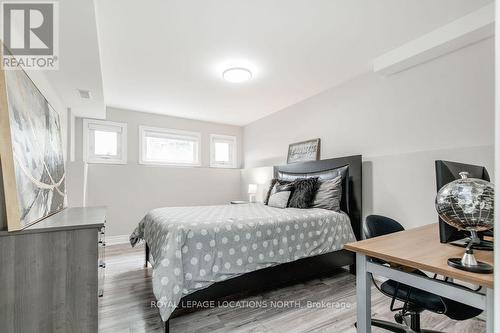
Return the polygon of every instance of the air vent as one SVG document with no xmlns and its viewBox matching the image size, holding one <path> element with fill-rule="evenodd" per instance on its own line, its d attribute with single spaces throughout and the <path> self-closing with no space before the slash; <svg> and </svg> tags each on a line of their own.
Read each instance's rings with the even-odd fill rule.
<svg viewBox="0 0 500 333">
<path fill-rule="evenodd" d="M 91 95 L 90 91 L 88 90 L 78 89 L 78 91 L 80 98 L 89 100 L 90 99 L 92 98 Z"/>
</svg>

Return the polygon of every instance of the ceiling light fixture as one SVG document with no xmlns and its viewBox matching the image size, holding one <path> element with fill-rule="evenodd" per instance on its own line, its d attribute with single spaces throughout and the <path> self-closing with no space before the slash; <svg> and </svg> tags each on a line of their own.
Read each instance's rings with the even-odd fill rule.
<svg viewBox="0 0 500 333">
<path fill-rule="evenodd" d="M 245 68 L 239 67 L 234 67 L 236 68 L 231 68 L 227 69 L 222 73 L 222 77 L 227 81 L 233 83 L 241 83 L 249 80 L 253 77 L 251 71 Z"/>
</svg>

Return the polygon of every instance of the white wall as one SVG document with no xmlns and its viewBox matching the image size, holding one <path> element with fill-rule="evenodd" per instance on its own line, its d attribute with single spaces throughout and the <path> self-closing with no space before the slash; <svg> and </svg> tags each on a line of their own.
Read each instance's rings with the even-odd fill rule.
<svg viewBox="0 0 500 333">
<path fill-rule="evenodd" d="M 244 128 L 244 149 L 243 194 L 247 182 L 263 182 L 266 174 L 270 177 L 270 168 L 263 167 L 285 163 L 288 143 L 321 137 L 321 158 L 327 158 L 357 154 L 363 154 L 363 201 L 364 215 L 375 213 L 394 217 L 408 228 L 437 221 L 433 204 L 435 192 L 434 159 L 446 159 L 485 165 L 493 175 L 494 114 L 494 44 L 491 38 L 450 54 L 394 75 L 385 77 L 372 73 L 368 73 L 346 83 L 250 124 Z"/>
<path fill-rule="evenodd" d="M 167 206 L 179 206 L 225 204 L 232 200 L 240 199 L 240 169 L 209 168 L 209 134 L 233 135 L 237 137 L 239 148 L 238 166 L 241 160 L 242 127 L 240 127 L 139 112 L 107 108 L 107 120 L 128 123 L 128 165 L 88 164 L 86 202 L 88 206 L 104 205 L 108 207 L 107 236 L 129 235 L 137 225 L 140 220 L 150 209 Z M 139 125 L 144 125 L 201 132 L 202 136 L 201 158 L 202 167 L 183 167 L 147 166 L 138 164 Z M 84 164 L 82 160 L 82 120 L 78 118 L 75 126 L 76 142 L 76 161 L 69 164 L 71 188 L 81 189 L 85 186 L 84 175 Z M 69 199 L 71 205 L 78 206 L 83 197 L 83 191 Z"/>
</svg>

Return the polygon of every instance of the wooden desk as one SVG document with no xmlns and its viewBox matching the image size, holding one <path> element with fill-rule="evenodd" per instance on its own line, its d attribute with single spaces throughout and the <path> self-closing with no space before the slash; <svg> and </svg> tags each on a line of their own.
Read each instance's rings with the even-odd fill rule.
<svg viewBox="0 0 500 333">
<path fill-rule="evenodd" d="M 477 274 L 456 269 L 446 265 L 449 257 L 462 257 L 464 248 L 439 243 L 439 235 L 438 224 L 432 224 L 421 227 L 344 245 L 346 249 L 357 253 L 357 286 L 358 308 L 358 332 L 371 332 L 371 311 L 370 299 L 371 283 L 370 274 L 382 276 L 452 299 L 482 309 L 487 309 L 487 332 L 493 332 L 493 274 Z M 477 293 L 432 279 L 427 279 L 408 272 L 374 263 L 366 260 L 371 257 L 440 275 L 481 286 L 486 288 L 486 294 Z M 480 251 L 474 250 L 477 260 L 493 264 L 493 251 Z"/>
</svg>

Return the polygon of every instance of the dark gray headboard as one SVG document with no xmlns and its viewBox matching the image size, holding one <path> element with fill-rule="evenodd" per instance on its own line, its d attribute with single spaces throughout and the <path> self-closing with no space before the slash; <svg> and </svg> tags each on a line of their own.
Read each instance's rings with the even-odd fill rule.
<svg viewBox="0 0 500 333">
<path fill-rule="evenodd" d="M 274 177 L 279 178 L 280 173 L 295 174 L 298 176 L 316 176 L 328 171 L 348 166 L 347 176 L 343 183 L 341 208 L 349 215 L 354 233 L 357 239 L 361 240 L 362 220 L 362 155 L 351 156 L 299 163 L 290 164 L 279 166 L 274 166 Z"/>
</svg>

